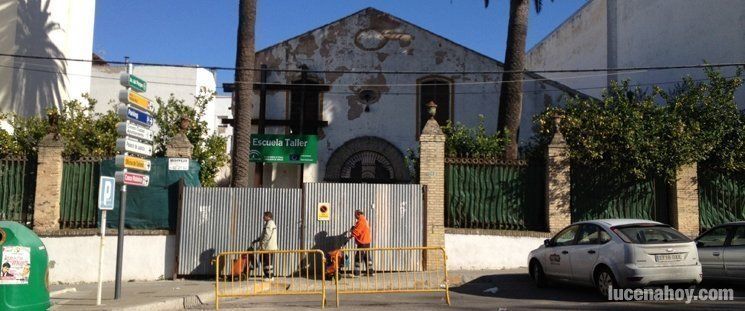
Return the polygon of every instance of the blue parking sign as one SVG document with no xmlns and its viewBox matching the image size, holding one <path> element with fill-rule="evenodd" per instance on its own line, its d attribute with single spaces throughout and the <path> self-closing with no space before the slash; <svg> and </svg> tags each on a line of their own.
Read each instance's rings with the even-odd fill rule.
<svg viewBox="0 0 745 311">
<path fill-rule="evenodd" d="M 116 183 L 114 177 L 101 176 L 99 184 L 98 207 L 101 210 L 113 210 L 115 203 L 115 187 Z"/>
</svg>

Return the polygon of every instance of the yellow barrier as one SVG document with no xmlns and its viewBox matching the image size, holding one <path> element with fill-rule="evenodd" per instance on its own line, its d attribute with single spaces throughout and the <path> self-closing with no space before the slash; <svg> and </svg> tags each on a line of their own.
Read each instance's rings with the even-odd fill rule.
<svg viewBox="0 0 745 311">
<path fill-rule="evenodd" d="M 443 292 L 446 303 L 450 305 L 449 289 L 445 249 L 440 247 L 398 247 L 396 248 L 357 248 L 343 249 L 341 253 L 329 252 L 331 260 L 336 269 L 334 275 L 336 290 L 336 305 L 339 306 L 339 294 L 398 293 Z M 430 266 L 425 268 L 424 261 L 429 261 Z"/>
<path fill-rule="evenodd" d="M 276 251 L 249 251 L 223 252 L 218 255 L 215 262 L 215 308 L 219 309 L 220 298 L 280 295 L 321 295 L 323 309 L 326 302 L 326 261 L 325 254 L 319 250 L 278 250 Z"/>
</svg>

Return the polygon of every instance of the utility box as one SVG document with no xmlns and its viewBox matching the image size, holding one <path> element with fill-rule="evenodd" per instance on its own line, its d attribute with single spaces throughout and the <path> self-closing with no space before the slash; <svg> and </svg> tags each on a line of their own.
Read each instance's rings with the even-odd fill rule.
<svg viewBox="0 0 745 311">
<path fill-rule="evenodd" d="M 40 238 L 31 230 L 19 223 L 7 221 L 0 221 L 0 265 L 2 269 L 0 273 L 0 310 L 45 310 L 50 307 L 50 299 L 48 287 L 48 255 L 45 247 Z"/>
</svg>

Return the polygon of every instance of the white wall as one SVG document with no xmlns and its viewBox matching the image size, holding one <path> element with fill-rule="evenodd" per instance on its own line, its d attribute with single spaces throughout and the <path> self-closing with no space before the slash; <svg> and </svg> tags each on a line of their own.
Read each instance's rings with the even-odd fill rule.
<svg viewBox="0 0 745 311">
<path fill-rule="evenodd" d="M 304 63 L 312 70 L 399 71 L 447 72 L 470 71 L 497 71 L 502 69 L 501 64 L 495 60 L 387 14 L 373 9 L 367 10 L 257 52 L 257 65 L 265 64 L 270 68 L 287 68 L 296 69 Z M 322 95 L 321 115 L 323 120 L 330 122 L 319 134 L 318 164 L 305 165 L 302 178 L 306 182 L 323 181 L 327 162 L 334 151 L 349 140 L 364 136 L 375 136 L 390 142 L 404 155 L 408 149 L 417 149 L 417 121 L 419 110 L 416 81 L 429 75 L 344 74 L 327 73 L 310 76 L 332 86 L 330 91 Z M 450 74 L 444 77 L 455 82 L 451 119 L 474 127 L 480 114 L 484 115 L 486 127 L 493 132 L 496 128 L 501 75 L 495 74 Z M 550 105 L 556 104 L 565 92 L 550 82 L 525 82 L 524 106 L 519 138 L 524 144 L 532 135 L 532 116 Z M 273 165 L 271 173 L 265 173 L 265 184 L 273 186 L 298 186 L 298 165 Z M 289 92 L 271 90 L 267 95 L 267 119 L 288 119 Z M 369 28 L 390 36 L 376 49 L 366 49 L 358 42 L 367 40 L 356 36 Z M 363 89 L 371 89 L 380 91 L 380 99 L 369 105 L 369 112 L 364 111 L 364 105 L 357 99 L 356 92 Z M 290 83 L 298 79 L 298 73 L 279 72 L 273 71 L 268 78 L 269 83 Z M 286 127 L 268 127 L 266 133 L 288 134 Z M 254 116 L 259 114 L 258 98 L 254 99 Z"/>
<path fill-rule="evenodd" d="M 214 92 L 216 84 L 216 77 L 213 71 L 201 68 L 166 67 L 150 66 L 134 66 L 132 73 L 148 82 L 147 91 L 143 95 L 153 100 L 159 97 L 167 100 L 172 93 L 178 99 L 183 99 L 186 104 L 194 104 L 194 96 L 199 94 L 200 88 L 204 87 L 209 90 Z M 115 107 L 118 103 L 118 92 L 123 89 L 119 82 L 120 73 L 126 71 L 124 66 L 97 65 L 92 68 L 91 96 L 98 101 L 95 112 L 104 112 Z"/>
<path fill-rule="evenodd" d="M 48 253 L 50 264 L 50 283 L 69 283 L 98 282 L 98 255 L 100 238 L 96 236 L 82 236 L 80 237 L 46 237 L 42 239 Z M 175 271 L 176 245 L 176 237 L 172 235 L 157 235 L 153 236 L 125 236 L 124 244 L 123 275 L 123 281 L 136 280 L 148 281 L 172 277 Z M 104 281 L 113 281 L 115 277 L 117 236 L 107 236 L 105 241 L 104 268 Z"/>
<path fill-rule="evenodd" d="M 745 1 L 737 0 L 704 1 L 698 0 L 592 0 L 528 52 L 527 67 L 532 70 L 576 69 L 581 68 L 607 68 L 609 54 L 615 54 L 618 67 L 670 66 L 708 63 L 734 63 L 745 62 Z M 672 88 L 685 74 L 701 80 L 704 76 L 702 69 L 682 69 L 680 70 L 646 71 L 618 75 L 619 80 L 630 79 L 636 84 L 644 84 L 643 88 L 649 88 L 648 84 L 663 83 L 662 88 Z M 549 73 L 545 75 L 590 95 L 599 96 L 608 81 L 602 73 Z M 617 49 L 608 50 L 608 11 L 615 10 L 617 35 L 615 39 Z M 740 88 L 737 94 L 738 107 L 745 108 L 745 88 Z M 725 69 L 726 74 L 733 74 L 734 68 Z M 588 76 L 581 78 L 565 79 L 569 76 Z"/>
<path fill-rule="evenodd" d="M 445 234 L 445 246 L 447 257 L 447 266 L 449 270 L 475 270 L 498 269 L 507 269 L 523 267 L 527 267 L 527 260 L 529 252 L 541 246 L 546 238 L 481 235 Z"/>
<path fill-rule="evenodd" d="M 36 1 L 26 0 L 0 0 L 0 53 L 32 56 L 91 60 L 95 4 L 94 0 L 59 1 L 45 0 Z M 39 115 L 44 113 L 46 108 L 58 106 L 65 100 L 80 99 L 82 94 L 89 92 L 91 62 L 83 62 L 42 59 L 15 58 L 0 56 L 0 76 L 0 112 L 14 112 L 24 115 Z"/>
</svg>

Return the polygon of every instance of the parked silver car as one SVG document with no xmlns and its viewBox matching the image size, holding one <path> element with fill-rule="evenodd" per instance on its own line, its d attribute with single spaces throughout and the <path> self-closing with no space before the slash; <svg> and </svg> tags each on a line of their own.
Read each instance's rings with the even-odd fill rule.
<svg viewBox="0 0 745 311">
<path fill-rule="evenodd" d="M 656 284 L 701 283 L 702 273 L 695 244 L 691 239 L 667 225 L 654 221 L 630 219 L 606 219 L 580 222 L 570 225 L 550 239 L 545 240 L 543 245 L 529 254 L 528 261 L 529 272 L 538 287 L 542 287 L 550 280 L 564 281 L 597 287 L 601 294 L 606 295 L 609 287 L 637 287 Z"/>
<path fill-rule="evenodd" d="M 712 228 L 701 235 L 696 239 L 699 257 L 702 266 L 704 278 L 709 279 L 730 279 L 745 280 L 745 221 L 729 223 Z"/>
</svg>

